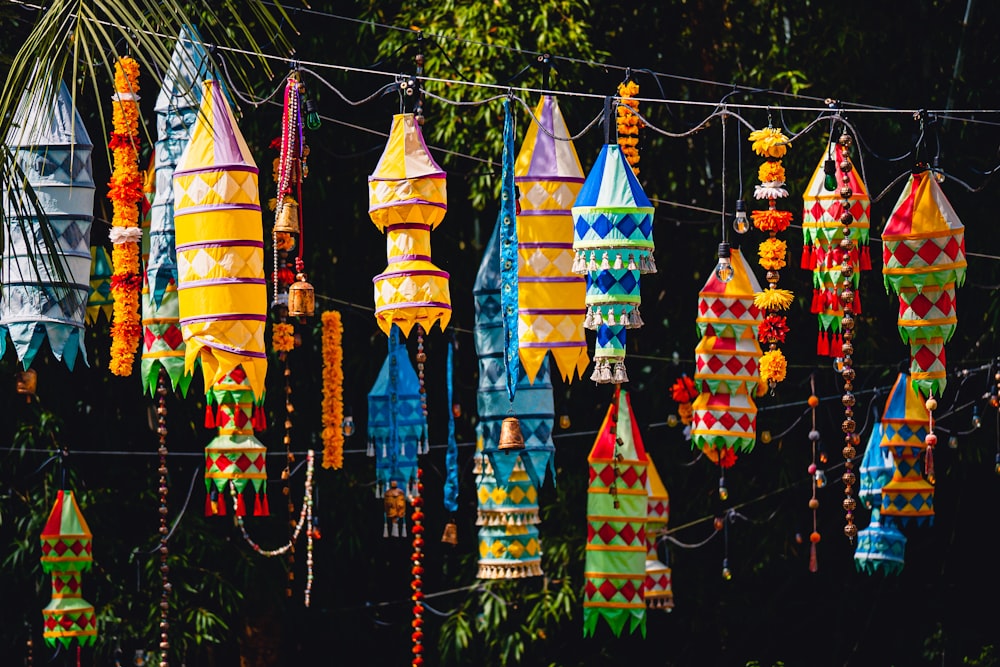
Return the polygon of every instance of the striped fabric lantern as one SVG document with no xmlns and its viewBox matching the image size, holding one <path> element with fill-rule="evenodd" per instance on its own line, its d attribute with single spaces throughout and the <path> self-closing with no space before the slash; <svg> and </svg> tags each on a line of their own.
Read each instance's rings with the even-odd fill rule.
<svg viewBox="0 0 1000 667">
<path fill-rule="evenodd" d="M 615 635 L 619 637 L 627 622 L 630 634 L 639 629 L 645 637 L 646 619 L 645 587 L 647 543 L 645 529 L 648 508 L 647 471 L 648 460 L 638 426 L 634 419 L 627 392 L 616 386 L 615 394 L 589 455 L 590 473 L 587 507 L 588 533 L 586 549 L 584 599 L 584 637 L 593 636 L 600 618 L 604 618 Z"/>
<path fill-rule="evenodd" d="M 891 449 L 881 449 L 882 425 L 876 422 L 859 469 L 860 475 L 858 497 L 871 511 L 871 518 L 868 526 L 858 532 L 854 558 L 855 566 L 858 571 L 871 575 L 880 572 L 887 574 L 898 574 L 903 570 L 906 539 L 896 526 L 893 518 L 881 516 L 882 487 L 891 481 L 895 468 Z"/>
<path fill-rule="evenodd" d="M 72 491 L 59 490 L 53 507 L 41 534 L 41 563 L 43 571 L 51 574 L 52 588 L 52 600 L 43 611 L 44 624 L 43 637 L 46 644 L 53 647 L 58 643 L 67 649 L 75 639 L 80 647 L 94 645 L 97 634 L 97 625 L 94 607 L 82 597 L 82 573 L 89 570 L 92 565 L 92 534 L 76 502 Z"/>
<path fill-rule="evenodd" d="M 152 396 L 155 392 L 160 369 L 166 371 L 171 387 L 186 394 L 192 376 L 185 372 L 185 342 L 179 325 L 177 260 L 173 178 L 178 161 L 186 146 L 196 120 L 202 97 L 201 82 L 210 70 L 208 57 L 196 28 L 184 25 L 181 30 L 154 107 L 157 117 L 157 137 L 154 146 L 153 200 L 150 205 L 148 241 L 149 245 L 142 295 L 143 344 L 141 354 L 141 377 L 145 391 Z"/>
<path fill-rule="evenodd" d="M 585 316 L 586 280 L 573 272 L 572 208 L 584 181 L 584 173 L 572 141 L 564 140 L 570 136 L 556 97 L 543 95 L 533 113 L 534 121 L 530 123 L 514 167 L 515 181 L 520 193 L 517 218 L 519 303 L 519 342 L 521 363 L 530 381 L 534 380 L 548 351 L 564 381 L 570 383 L 583 373 L 589 361 L 583 321 Z"/>
<path fill-rule="evenodd" d="M 929 414 L 924 401 L 907 373 L 900 373 L 890 392 L 881 421 L 882 433 L 879 445 L 882 449 L 890 451 L 894 461 L 894 472 L 891 480 L 882 486 L 881 516 L 897 518 L 904 526 L 911 523 L 932 525 L 934 514 L 934 486 L 923 478 L 920 457 L 927 445 L 925 440 L 928 433 Z"/>
<path fill-rule="evenodd" d="M 92 142 L 64 82 L 52 83 L 40 80 L 33 96 L 25 94 L 15 111 L 10 133 L 4 140 L 47 216 L 53 246 L 46 247 L 40 222 L 25 192 L 4 192 L 5 217 L 8 221 L 3 238 L 3 249 L 0 261 L 0 357 L 4 353 L 8 333 L 23 367 L 28 369 L 46 338 L 54 356 L 72 370 L 78 357 L 87 365 L 84 332 L 91 273 L 90 239 L 95 187 L 91 162 Z M 47 255 L 59 255 L 64 278 Z"/>
<path fill-rule="evenodd" d="M 647 608 L 671 611 L 674 606 L 671 568 L 659 558 L 657 543 L 660 531 L 665 530 L 669 520 L 669 495 L 650 456 L 647 467 L 647 517 L 645 531 L 647 543 L 646 574 L 644 593 Z"/>
<path fill-rule="evenodd" d="M 885 286 L 899 296 L 898 326 L 902 340 L 910 345 L 911 363 L 910 372 L 911 380 L 925 397 L 941 394 L 946 386 L 945 345 L 954 333 L 957 323 L 955 290 L 964 283 L 967 264 L 965 254 L 964 227 L 932 173 L 927 171 L 912 174 L 883 230 L 883 273 Z"/>
<path fill-rule="evenodd" d="M 626 330 L 638 328 L 644 325 L 638 310 L 641 302 L 640 275 L 656 272 L 653 251 L 652 225 L 654 209 L 617 144 L 604 144 L 572 208 L 574 223 L 574 272 L 586 275 L 587 279 L 585 327 L 597 331 L 592 380 L 597 383 L 621 384 L 628 381 L 624 360 L 626 355 Z"/>
<path fill-rule="evenodd" d="M 258 170 L 218 82 L 205 81 L 199 112 L 188 144 L 178 160 L 173 177 L 177 259 L 179 324 L 185 345 L 185 373 L 191 374 L 200 361 L 207 402 L 206 427 L 218 427 L 218 434 L 206 448 L 207 514 L 225 514 L 226 490 L 230 481 L 238 494 L 251 487 L 255 491 L 254 514 L 267 515 L 265 449 L 253 433 L 265 427 L 262 408 L 267 361 L 264 345 L 267 299 L 263 262 L 263 228 L 258 188 Z"/>
<path fill-rule="evenodd" d="M 695 385 L 701 394 L 694 400 L 691 433 L 692 446 L 702 450 L 715 462 L 726 452 L 751 451 L 756 441 L 756 405 L 752 397 L 764 391 L 766 386 L 761 380 L 758 363 L 762 353 L 757 334 L 763 321 L 760 309 L 754 305 L 754 294 L 761 290 L 756 278 L 739 249 L 731 249 L 732 278 L 727 284 L 718 279 L 713 271 L 699 294 L 698 304 L 697 329 L 701 339 L 696 348 Z M 721 460 L 730 463 L 735 460 L 730 454 Z"/>
<path fill-rule="evenodd" d="M 376 319 L 383 332 L 389 335 L 392 324 L 398 324 L 404 339 L 416 323 L 428 332 L 436 321 L 444 331 L 451 317 L 451 302 L 447 272 L 441 270 L 431 262 L 430 232 L 441 223 L 447 208 L 446 175 L 432 158 L 413 113 L 394 115 L 386 147 L 374 171 L 369 177 L 369 214 L 374 224 L 387 235 L 387 251 L 388 265 L 385 271 L 374 278 Z"/>
<path fill-rule="evenodd" d="M 834 140 L 832 135 L 803 195 L 803 247 L 801 267 L 813 271 L 813 293 L 810 310 L 818 315 L 817 355 L 841 357 L 843 340 L 840 330 L 840 321 L 844 313 L 837 291 L 846 276 L 842 272 L 846 253 L 840 245 L 846 234 L 854 242 L 847 257 L 849 265 L 854 268 L 849 277 L 855 297 L 853 312 L 855 316 L 861 312 L 859 292 L 860 271 L 871 270 L 869 244 L 871 203 L 867 188 L 851 161 L 849 148 Z M 838 168 L 843 173 L 851 194 L 846 200 L 842 195 L 837 176 Z M 842 217 L 846 212 L 853 219 L 850 225 L 843 225 Z"/>
</svg>

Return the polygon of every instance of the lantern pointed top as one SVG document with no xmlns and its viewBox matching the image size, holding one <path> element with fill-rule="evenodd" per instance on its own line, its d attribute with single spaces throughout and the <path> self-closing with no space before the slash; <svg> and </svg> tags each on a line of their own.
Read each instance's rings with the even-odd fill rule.
<svg viewBox="0 0 1000 667">
<path fill-rule="evenodd" d="M 369 181 L 384 180 L 398 180 L 420 178 L 445 178 L 445 172 L 432 157 L 423 137 L 420 127 L 412 113 L 394 114 L 386 146 L 373 173 L 369 177 Z"/>
<path fill-rule="evenodd" d="M 529 126 L 517 157 L 514 169 L 515 179 L 534 180 L 583 180 L 584 172 L 573 143 L 568 140 L 570 134 L 556 98 L 548 95 L 543 95 L 532 113 L 533 117 L 529 122 Z"/>
</svg>

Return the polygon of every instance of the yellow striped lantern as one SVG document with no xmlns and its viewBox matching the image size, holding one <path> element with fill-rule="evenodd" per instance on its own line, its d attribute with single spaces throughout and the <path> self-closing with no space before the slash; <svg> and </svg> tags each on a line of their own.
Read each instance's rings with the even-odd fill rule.
<svg viewBox="0 0 1000 667">
<path fill-rule="evenodd" d="M 931 525 L 934 515 L 934 486 L 922 476 L 923 471 L 920 458 L 927 446 L 929 414 L 925 402 L 907 373 L 900 373 L 889 394 L 881 420 L 882 433 L 879 445 L 882 449 L 891 452 L 895 467 L 891 480 L 883 484 L 881 491 L 881 516 L 897 519 L 904 525 L 913 523 Z"/>
<path fill-rule="evenodd" d="M 268 308 L 263 256 L 263 227 L 258 188 L 258 170 L 217 80 L 204 83 L 201 106 L 187 146 L 178 161 L 173 178 L 177 257 L 179 318 L 185 349 L 185 372 L 191 375 L 197 361 L 201 364 L 207 402 L 206 426 L 219 428 L 217 437 L 206 447 L 206 486 L 209 496 L 206 507 L 207 514 L 224 514 L 230 482 L 239 496 L 237 511 L 242 510 L 242 492 L 250 486 L 256 493 L 254 514 L 267 515 L 265 449 L 253 434 L 264 426 L 262 406 L 267 365 L 264 336 Z"/>
<path fill-rule="evenodd" d="M 675 607 L 672 588 L 672 571 L 668 564 L 659 557 L 658 539 L 660 531 L 665 530 L 669 520 L 669 494 L 650 456 L 647 467 L 647 517 L 645 530 L 647 543 L 646 574 L 644 593 L 645 601 L 648 608 L 670 611 Z"/>
</svg>

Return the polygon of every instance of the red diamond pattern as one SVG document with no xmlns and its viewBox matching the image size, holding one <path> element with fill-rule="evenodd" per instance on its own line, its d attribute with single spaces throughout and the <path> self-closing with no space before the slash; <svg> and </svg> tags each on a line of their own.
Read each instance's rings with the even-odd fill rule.
<svg viewBox="0 0 1000 667">
<path fill-rule="evenodd" d="M 735 375 L 739 374 L 744 367 L 744 363 L 739 358 L 734 356 L 728 359 L 725 364 L 726 368 L 730 371 L 731 374 Z"/>
<path fill-rule="evenodd" d="M 918 315 L 921 319 L 925 318 L 927 314 L 935 305 L 923 294 L 919 294 L 913 299 L 909 305 L 910 309 Z M 905 310 L 905 302 L 901 299 L 900 304 L 901 316 Z"/>
<path fill-rule="evenodd" d="M 609 487 L 615 480 L 615 474 L 614 469 L 610 466 L 605 466 L 597 473 L 600 479 L 604 486 Z"/>
<path fill-rule="evenodd" d="M 628 602 L 632 602 L 635 598 L 640 596 L 641 594 L 632 581 L 628 579 L 620 590 L 621 594 L 625 597 Z"/>
<path fill-rule="evenodd" d="M 600 538 L 603 543 L 608 544 L 618 535 L 618 531 L 617 531 L 607 523 L 604 523 L 596 532 L 596 536 Z"/>
<path fill-rule="evenodd" d="M 713 373 L 717 373 L 724 365 L 721 359 L 716 356 L 712 356 L 707 363 L 708 367 Z"/>
<path fill-rule="evenodd" d="M 812 207 L 810 212 L 815 220 L 817 221 L 821 219 L 825 210 L 819 201 L 816 201 Z"/>
<path fill-rule="evenodd" d="M 170 325 L 163 334 L 162 338 L 167 345 L 172 349 L 176 350 L 183 342 L 183 335 L 180 328 L 175 325 Z"/>
<path fill-rule="evenodd" d="M 943 250 L 947 257 L 953 260 L 957 259 L 962 245 L 957 241 L 955 237 L 950 237 Z"/>
<path fill-rule="evenodd" d="M 915 363 L 922 369 L 929 369 L 936 361 L 940 361 L 941 365 L 945 365 L 945 350 L 942 345 L 940 354 L 936 354 L 927 346 L 921 345 L 917 351 L 912 356 Z"/>
<path fill-rule="evenodd" d="M 597 589 L 594 585 L 592 581 L 588 579 L 586 582 L 584 591 L 586 599 L 591 600 L 597 592 Z"/>
<path fill-rule="evenodd" d="M 925 262 L 928 265 L 933 265 L 941 254 L 942 250 L 933 240 L 927 240 L 920 248 L 917 253 Z"/>
<path fill-rule="evenodd" d="M 911 248 L 905 242 L 900 242 L 894 250 L 889 251 L 894 258 L 903 266 L 909 265 L 915 254 Z M 889 250 L 888 244 L 885 249 Z"/>
<path fill-rule="evenodd" d="M 148 328 L 145 328 L 143 336 L 144 346 L 145 351 L 151 350 L 153 345 L 157 338 L 155 334 Z"/>
<path fill-rule="evenodd" d="M 608 580 L 605 580 L 598 589 L 598 591 L 606 600 L 610 601 L 615 595 L 618 591 L 617 587 Z"/>
<path fill-rule="evenodd" d="M 729 309 L 733 316 L 737 318 L 741 318 L 745 314 L 747 310 L 746 306 L 744 305 L 742 301 L 737 299 L 732 304 Z"/>
<path fill-rule="evenodd" d="M 242 384 L 246 377 L 245 371 L 239 365 L 230 372 L 228 376 L 231 380 L 233 382 L 237 384 Z"/>
<path fill-rule="evenodd" d="M 723 301 L 719 299 L 712 300 L 710 307 L 711 311 L 717 316 L 722 316 L 727 309 Z"/>
<path fill-rule="evenodd" d="M 638 475 L 634 467 L 628 465 L 620 475 L 623 482 L 630 488 L 636 485 Z"/>
<path fill-rule="evenodd" d="M 246 472 L 253 464 L 253 461 L 245 454 L 241 454 L 239 458 L 235 462 L 235 466 L 239 468 L 242 472 Z"/>
<path fill-rule="evenodd" d="M 636 537 L 636 532 L 628 522 L 623 527 L 619 532 L 619 536 L 623 539 L 626 545 L 631 545 Z"/>
</svg>

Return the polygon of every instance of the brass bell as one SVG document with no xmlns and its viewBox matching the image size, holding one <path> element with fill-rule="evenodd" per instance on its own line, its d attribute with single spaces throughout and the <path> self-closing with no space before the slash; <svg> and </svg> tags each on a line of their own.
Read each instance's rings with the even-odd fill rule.
<svg viewBox="0 0 1000 667">
<path fill-rule="evenodd" d="M 452 545 L 456 545 L 458 541 L 457 536 L 457 526 L 454 520 L 449 520 L 445 525 L 443 534 L 440 542 Z"/>
<path fill-rule="evenodd" d="M 37 387 L 37 374 L 35 370 L 31 369 L 26 369 L 15 374 L 16 382 L 16 391 L 26 397 L 26 401 L 30 403 L 35 395 Z"/>
<path fill-rule="evenodd" d="M 502 423 L 499 439 L 498 449 L 503 450 L 521 450 L 525 448 L 525 442 L 521 430 L 519 421 L 517 417 L 510 416 L 505 418 Z"/>
<path fill-rule="evenodd" d="M 281 202 L 278 209 L 274 226 L 273 231 L 277 233 L 285 233 L 300 234 L 299 221 L 298 204 L 292 197 L 284 197 Z"/>
<path fill-rule="evenodd" d="M 305 273 L 298 273 L 296 276 L 296 281 L 289 286 L 288 293 L 288 315 L 292 317 L 310 317 L 314 315 L 315 307 L 315 294 L 313 286 L 307 281 Z"/>
</svg>

